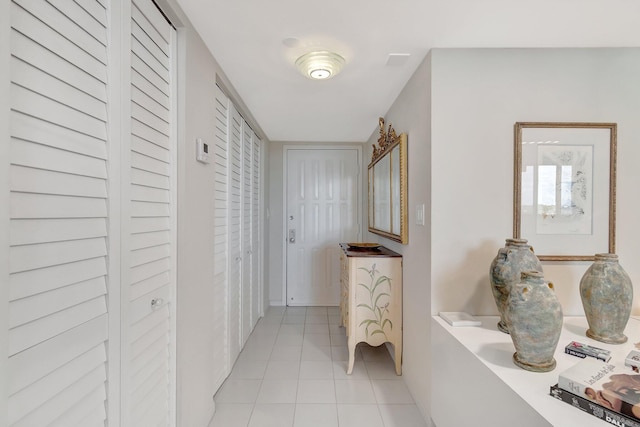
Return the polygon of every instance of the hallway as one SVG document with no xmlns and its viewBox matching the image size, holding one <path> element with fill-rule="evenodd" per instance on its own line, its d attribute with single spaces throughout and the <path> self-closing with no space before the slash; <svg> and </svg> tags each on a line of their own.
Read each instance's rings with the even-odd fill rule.
<svg viewBox="0 0 640 427">
<path fill-rule="evenodd" d="M 239 357 L 231 373 L 215 397 L 216 413 L 210 427 L 421 427 L 426 426 L 401 376 L 396 376 L 393 361 L 384 345 L 376 348 L 363 344 L 358 345 L 353 375 L 346 375 L 348 354 L 345 330 L 339 326 L 339 309 L 335 307 L 271 307 L 265 317 L 260 320 Z"/>
</svg>

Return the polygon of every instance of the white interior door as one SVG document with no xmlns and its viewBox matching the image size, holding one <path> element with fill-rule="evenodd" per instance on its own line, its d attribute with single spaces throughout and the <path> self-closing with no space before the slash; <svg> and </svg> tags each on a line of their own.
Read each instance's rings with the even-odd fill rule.
<svg viewBox="0 0 640 427">
<path fill-rule="evenodd" d="M 131 142 L 128 190 L 130 207 L 128 246 L 129 250 L 127 259 L 123 261 L 123 266 L 128 266 L 128 316 L 125 354 L 129 362 L 123 365 L 127 377 L 123 380 L 127 403 L 126 425 L 175 425 L 173 391 L 175 371 L 172 364 L 175 359 L 173 334 L 175 319 L 174 301 L 176 277 L 176 185 L 175 144 L 175 31 L 151 0 L 133 0 L 131 12 Z"/>
<path fill-rule="evenodd" d="M 338 242 L 357 241 L 360 237 L 358 188 L 360 188 L 360 151 L 356 148 L 320 148 L 316 149 L 286 148 L 285 180 L 286 192 L 285 210 L 286 214 L 286 297 L 287 305 L 320 305 L 335 306 L 339 304 L 339 251 Z"/>
<path fill-rule="evenodd" d="M 3 307 L 8 323 L 8 350 L 0 364 L 6 364 L 7 381 L 2 387 L 7 397 L 8 417 L 0 424 L 15 426 L 60 425 L 104 426 L 107 408 L 117 404 L 108 402 L 108 348 L 119 344 L 109 342 L 109 294 L 118 277 L 108 277 L 109 243 L 117 245 L 118 237 L 109 235 L 110 217 L 108 111 L 108 12 L 100 2 L 87 0 L 83 2 L 15 0 L 10 6 L 11 81 L 10 104 L 11 134 L 9 156 L 0 160 L 9 164 L 9 243 L 8 282 L 0 285 L 8 288 L 9 302 Z"/>
</svg>

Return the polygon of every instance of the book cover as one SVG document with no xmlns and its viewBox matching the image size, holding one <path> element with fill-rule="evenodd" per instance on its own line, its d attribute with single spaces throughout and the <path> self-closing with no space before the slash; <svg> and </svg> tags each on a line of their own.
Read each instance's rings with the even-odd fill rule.
<svg viewBox="0 0 640 427">
<path fill-rule="evenodd" d="M 602 361 L 607 362 L 611 359 L 610 351 L 596 347 L 591 346 L 575 341 L 573 341 L 565 347 L 565 353 L 576 356 L 582 358 L 589 357 L 593 357 Z"/>
<path fill-rule="evenodd" d="M 599 405 L 585 398 L 575 395 L 564 390 L 555 385 L 550 387 L 550 395 L 555 398 L 569 404 L 575 408 L 594 416 L 618 427 L 640 427 L 640 423 L 630 418 Z"/>
<path fill-rule="evenodd" d="M 471 315 L 465 312 L 440 312 L 439 316 L 452 326 L 481 326 L 481 322 Z"/>
<path fill-rule="evenodd" d="M 613 411 L 629 417 L 635 420 L 640 420 L 640 375 L 633 372 L 627 368 L 621 367 L 591 358 L 585 358 L 559 375 L 558 387 L 580 397 L 587 399 Z"/>
</svg>

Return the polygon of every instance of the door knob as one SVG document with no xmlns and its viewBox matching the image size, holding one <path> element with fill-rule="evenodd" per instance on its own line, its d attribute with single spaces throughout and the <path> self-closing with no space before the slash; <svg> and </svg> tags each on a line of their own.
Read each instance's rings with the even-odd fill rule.
<svg viewBox="0 0 640 427">
<path fill-rule="evenodd" d="M 155 310 L 156 309 L 162 306 L 164 302 L 162 298 L 155 298 L 151 300 L 151 308 Z"/>
<path fill-rule="evenodd" d="M 288 236 L 289 243 L 295 243 L 295 229 L 289 229 Z"/>
</svg>

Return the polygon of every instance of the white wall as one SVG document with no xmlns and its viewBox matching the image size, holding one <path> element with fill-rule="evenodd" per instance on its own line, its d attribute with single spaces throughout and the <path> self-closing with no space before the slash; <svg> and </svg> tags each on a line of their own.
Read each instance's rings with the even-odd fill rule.
<svg viewBox="0 0 640 427">
<path fill-rule="evenodd" d="M 428 419 L 430 404 L 430 308 L 431 304 L 430 279 L 432 266 L 431 245 L 431 213 L 429 208 L 431 196 L 431 139 L 430 64 L 431 58 L 429 54 L 418 68 L 392 106 L 384 116 L 387 127 L 390 123 L 398 134 L 404 132 L 408 133 L 408 200 L 409 240 L 406 246 L 374 234 L 366 233 L 364 241 L 376 241 L 403 255 L 403 378 L 423 416 Z M 371 122 L 374 132 L 366 145 L 366 150 L 363 154 L 366 174 L 366 167 L 371 159 L 372 145 L 376 143 L 379 135 L 376 121 Z M 415 225 L 415 208 L 421 204 L 425 204 L 425 226 Z M 365 206 L 362 212 L 368 212 Z"/>
<path fill-rule="evenodd" d="M 195 139 L 201 137 L 206 142 L 213 143 L 214 135 L 215 101 L 214 90 L 216 81 L 220 82 L 229 96 L 256 133 L 262 136 L 262 131 L 229 83 L 215 59 L 174 0 L 161 0 L 159 4 L 178 28 L 178 247 L 177 316 L 177 406 L 178 426 L 207 426 L 214 413 L 213 396 L 216 392 L 213 371 L 214 349 L 221 344 L 218 337 L 213 334 L 212 292 L 214 247 L 214 163 L 204 164 L 196 161 Z M 268 145 L 266 138 L 262 137 L 264 143 Z"/>
<path fill-rule="evenodd" d="M 637 161 L 640 157 L 640 83 L 640 48 L 625 49 L 449 49 L 432 51 L 432 228 L 432 313 L 463 310 L 475 314 L 497 314 L 489 284 L 489 265 L 506 238 L 512 236 L 513 190 L 513 124 L 518 121 L 618 122 L 617 233 L 616 251 L 620 257 L 620 262 L 635 283 L 636 295 L 640 295 L 640 224 L 636 219 L 640 204 L 637 187 L 640 182 Z M 544 262 L 545 278 L 553 281 L 566 315 L 583 315 L 578 288 L 580 279 L 590 262 Z M 636 298 L 634 313 L 640 314 L 640 299 Z"/>
<path fill-rule="evenodd" d="M 213 300 L 212 285 L 213 281 L 214 231 L 213 222 L 214 200 L 213 163 L 203 164 L 195 160 L 195 139 L 200 136 L 206 142 L 213 143 L 215 100 L 214 93 L 216 65 L 204 45 L 193 31 L 185 29 L 180 31 L 180 69 L 185 71 L 181 79 L 184 96 L 180 98 L 179 110 L 185 125 L 179 141 L 178 167 L 178 264 L 177 315 L 177 333 L 178 415 L 179 425 L 206 425 L 213 414 L 214 375 L 212 362 L 216 338 L 211 332 L 213 317 L 211 308 Z"/>
</svg>

